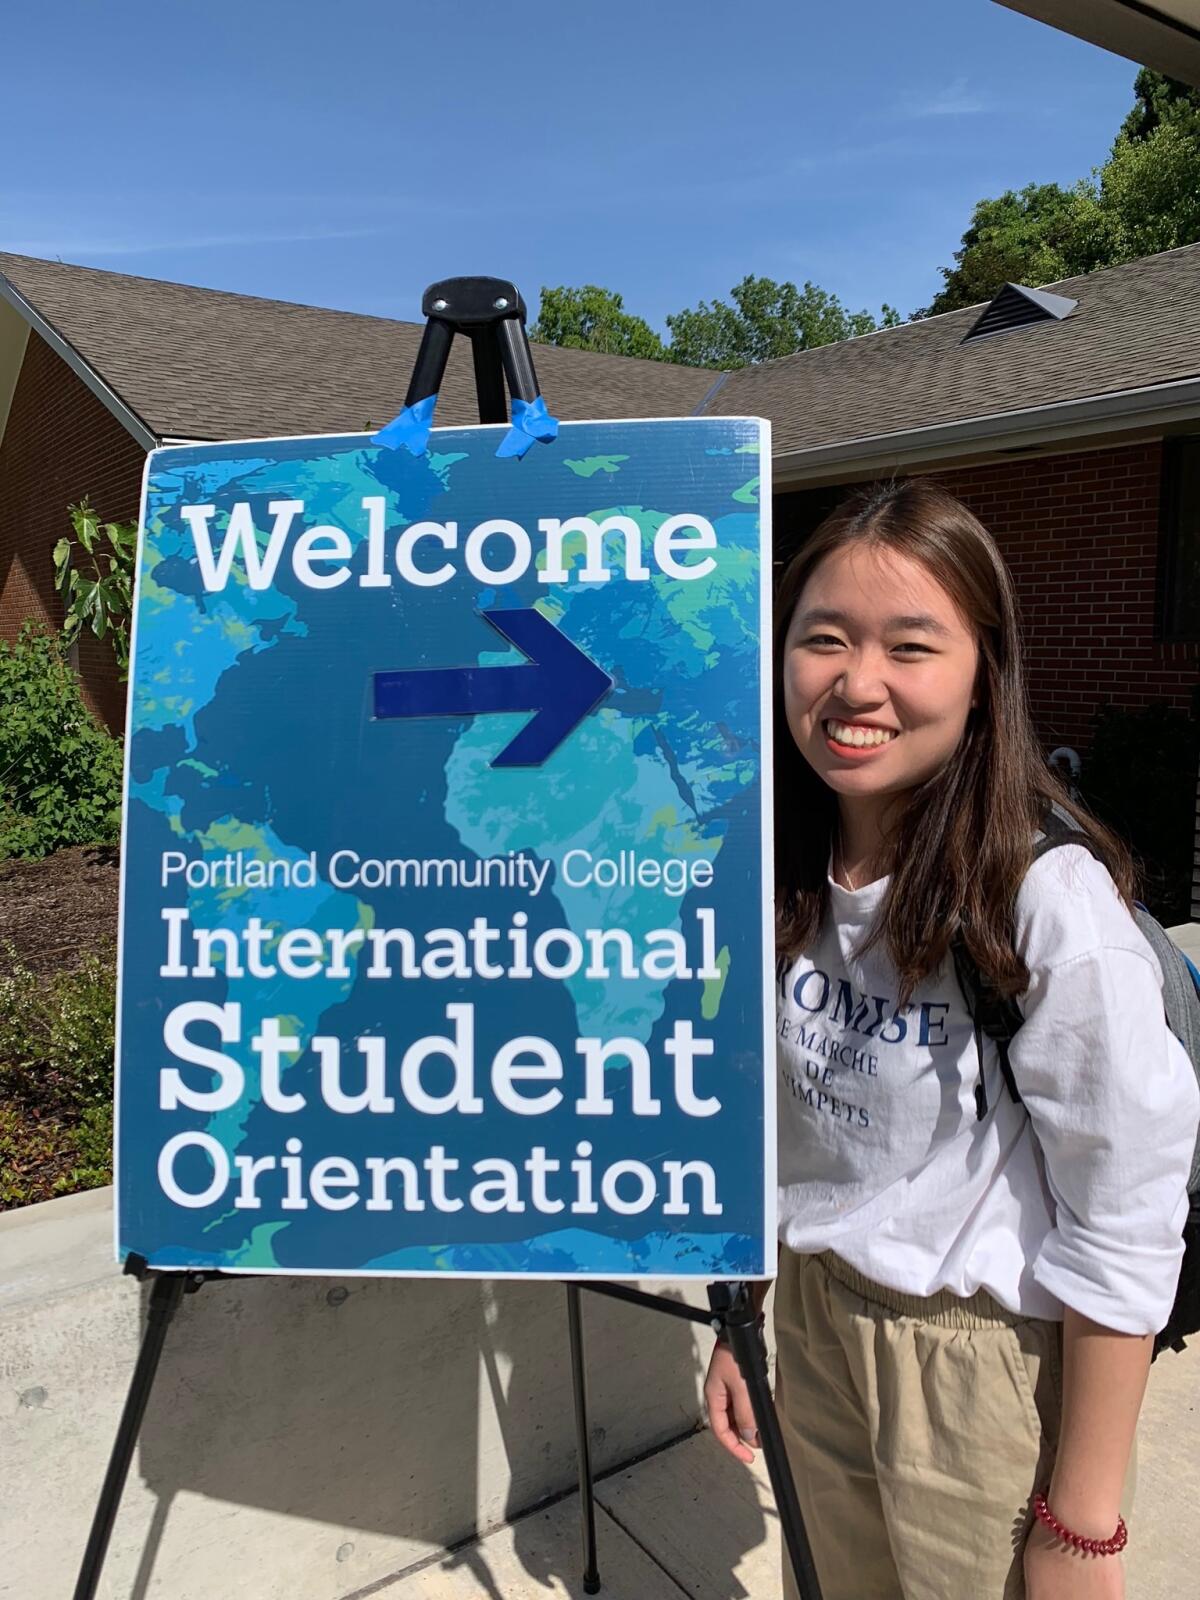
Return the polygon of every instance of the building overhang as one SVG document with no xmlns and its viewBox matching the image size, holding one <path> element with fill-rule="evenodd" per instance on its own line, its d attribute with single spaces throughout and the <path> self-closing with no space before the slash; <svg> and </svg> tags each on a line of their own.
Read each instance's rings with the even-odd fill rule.
<svg viewBox="0 0 1200 1600">
<path fill-rule="evenodd" d="M 1195 0 L 997 0 L 1002 5 L 1183 82 L 1200 87 L 1200 15 Z"/>
<path fill-rule="evenodd" d="M 1114 442 L 1114 436 L 1150 438 L 1200 425 L 1200 381 L 1200 376 L 1167 384 L 1133 389 L 1011 412 L 985 414 L 940 424 L 776 454 L 772 468 L 776 490 L 925 470 L 1030 453 L 1060 453 Z"/>
<path fill-rule="evenodd" d="M 23 361 L 29 333 L 29 324 L 10 307 L 0 302 L 0 440 L 3 439 L 11 404 Z"/>
<path fill-rule="evenodd" d="M 159 440 L 144 421 L 57 330 L 16 288 L 4 275 L 0 273 L 0 301 L 6 302 L 55 352 L 146 451 L 156 448 Z"/>
</svg>

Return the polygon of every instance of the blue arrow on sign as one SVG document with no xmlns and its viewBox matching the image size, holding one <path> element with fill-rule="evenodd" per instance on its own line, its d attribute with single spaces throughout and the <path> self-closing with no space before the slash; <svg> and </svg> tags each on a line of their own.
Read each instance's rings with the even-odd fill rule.
<svg viewBox="0 0 1200 1600">
<path fill-rule="evenodd" d="M 430 716 L 468 716 L 491 712 L 536 711 L 535 715 L 490 764 L 495 767 L 540 766 L 613 686 L 613 679 L 536 609 L 484 610 L 485 619 L 530 659 L 524 664 L 375 673 L 374 678 L 374 715 L 378 719 Z"/>
</svg>

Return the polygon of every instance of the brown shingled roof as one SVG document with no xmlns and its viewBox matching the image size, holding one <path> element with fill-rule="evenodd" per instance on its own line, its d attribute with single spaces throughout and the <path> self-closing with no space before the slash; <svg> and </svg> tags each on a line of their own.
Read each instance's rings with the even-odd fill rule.
<svg viewBox="0 0 1200 1600">
<path fill-rule="evenodd" d="M 964 336 L 980 315 L 980 306 L 793 355 L 721 376 L 703 370 L 537 345 L 534 355 L 551 410 L 563 419 L 711 414 L 769 417 L 776 457 L 1043 407 L 1200 377 L 1200 248 L 1198 244 L 1045 287 L 1079 302 L 1068 317 L 964 344 Z M 422 326 L 0 253 L 0 272 L 157 437 L 228 438 L 362 430 L 384 423 L 400 409 L 418 347 Z M 441 424 L 473 422 L 477 417 L 469 353 L 460 339 L 451 358 L 437 413 Z"/>
<path fill-rule="evenodd" d="M 359 431 L 383 424 L 400 410 L 418 349 L 422 325 L 200 288 L 0 253 L 0 273 L 158 437 L 210 439 Z M 534 347 L 537 371 L 553 413 L 564 420 L 689 415 L 697 408 L 715 381 L 711 371 L 539 345 Z M 460 424 L 478 421 L 471 356 L 462 339 L 456 340 L 437 408 L 439 424 Z"/>
<path fill-rule="evenodd" d="M 819 447 L 1080 399 L 1200 376 L 1200 243 L 1044 287 L 1079 302 L 1068 317 L 969 342 L 961 342 L 983 309 L 978 306 L 793 355 L 731 373 L 705 409 L 708 414 L 767 416 L 772 420 L 775 456 Z"/>
</svg>

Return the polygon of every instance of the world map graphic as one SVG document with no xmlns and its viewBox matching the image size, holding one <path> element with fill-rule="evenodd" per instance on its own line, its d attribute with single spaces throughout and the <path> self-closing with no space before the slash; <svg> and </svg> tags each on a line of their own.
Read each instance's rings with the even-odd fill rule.
<svg viewBox="0 0 1200 1600">
<path fill-rule="evenodd" d="M 498 428 L 437 429 L 423 458 L 355 436 L 160 449 L 148 464 L 137 594 L 122 915 L 118 1170 L 120 1246 L 163 1266 L 211 1266 L 237 1270 L 731 1276 L 762 1271 L 770 1136 L 764 1068 L 763 798 L 761 425 L 737 418 L 568 425 L 520 462 L 495 460 Z M 597 1169 L 616 1159 L 659 1161 L 669 1152 L 712 1163 L 720 1181 L 721 1217 L 606 1214 L 594 1219 L 464 1211 L 287 1210 L 273 1189 L 258 1209 L 180 1210 L 155 1179 L 159 1151 L 182 1128 L 207 1132 L 234 1157 L 279 1153 L 284 1135 L 312 1158 L 330 1150 L 352 1162 L 374 1152 L 417 1157 L 435 1135 L 463 1162 L 497 1147 L 494 1116 L 458 1117 L 434 1129 L 403 1106 L 388 1117 L 335 1115 L 315 1097 L 286 1119 L 263 1103 L 252 1054 L 242 1050 L 247 1092 L 214 1113 L 160 1106 L 165 1018 L 181 997 L 239 1006 L 245 1042 L 271 1017 L 297 1042 L 281 1079 L 285 1091 L 316 1081 L 314 1038 L 445 1034 L 448 1004 L 472 1001 L 479 1058 L 530 1028 L 549 1039 L 626 1036 L 658 1052 L 678 1018 L 689 1018 L 714 1046 L 702 1080 L 722 1105 L 710 1118 L 628 1115 L 627 1069 L 609 1066 L 618 1113 L 581 1126 L 568 1101 L 517 1132 L 536 1139 L 566 1171 L 586 1136 Z M 653 928 L 694 928 L 698 904 L 712 908 L 719 974 L 701 984 L 643 974 L 619 983 L 536 975 L 525 983 L 369 981 L 362 946 L 343 977 L 262 979 L 218 961 L 214 975 L 164 980 L 164 911 L 186 909 L 189 928 L 270 926 L 269 950 L 285 929 L 409 928 L 416 936 L 479 916 L 505 927 L 520 910 L 529 930 L 623 928 L 637 941 Z M 715 528 L 714 570 L 700 582 L 680 582 L 652 563 L 647 581 L 628 581 L 621 535 L 605 533 L 606 581 L 585 579 L 586 538 L 571 533 L 562 548 L 569 581 L 539 582 L 547 558 L 535 535 L 530 570 L 503 585 L 482 583 L 460 564 L 445 583 L 362 585 L 368 557 L 364 500 L 383 500 L 388 530 L 452 519 L 461 530 L 501 518 L 535 531 L 540 518 L 633 519 L 648 553 L 667 514 L 697 512 Z M 611 690 L 538 767 L 495 767 L 494 758 L 530 719 L 527 711 L 385 720 L 371 714 L 374 675 L 420 667 L 503 667 L 523 660 L 481 616 L 492 607 L 534 607 L 613 680 Z M 351 581 L 308 588 L 285 559 L 261 588 L 236 560 L 222 589 L 207 589 L 184 506 L 207 506 L 218 545 L 235 503 L 249 504 L 261 549 L 281 501 L 303 501 L 305 522 L 346 530 Z M 538 895 L 496 882 L 468 890 L 335 884 L 323 869 L 311 883 L 187 882 L 181 869 L 164 882 L 163 861 L 326 862 L 339 849 L 359 860 L 534 861 L 548 867 Z M 712 887 L 669 896 L 631 883 L 566 883 L 561 865 L 632 853 L 643 859 L 711 862 Z M 202 1188 L 210 1168 L 195 1151 L 179 1159 L 180 1179 Z"/>
</svg>

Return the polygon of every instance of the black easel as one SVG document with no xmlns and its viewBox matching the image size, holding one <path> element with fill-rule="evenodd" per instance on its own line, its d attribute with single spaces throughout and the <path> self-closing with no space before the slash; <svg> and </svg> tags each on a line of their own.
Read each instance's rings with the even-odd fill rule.
<svg viewBox="0 0 1200 1600">
<path fill-rule="evenodd" d="M 821 1600 L 820 1588 L 768 1379 L 767 1358 L 747 1282 L 719 1282 L 708 1285 L 709 1312 L 621 1284 L 584 1282 L 567 1286 L 571 1328 L 571 1345 L 578 1439 L 585 1592 L 596 1595 L 601 1587 L 597 1566 L 593 1481 L 588 1444 L 585 1379 L 579 1294 L 581 1288 L 711 1327 L 715 1333 L 726 1336 L 748 1390 L 787 1551 L 801 1600 Z"/>
<path fill-rule="evenodd" d="M 184 1293 L 194 1293 L 211 1274 L 196 1272 L 160 1273 L 151 1271 L 144 1256 L 130 1252 L 123 1270 L 141 1280 L 153 1278 L 145 1331 L 118 1428 L 74 1592 L 74 1600 L 94 1600 L 119 1505 L 168 1329 Z"/>
<path fill-rule="evenodd" d="M 588 1425 L 581 1288 L 708 1326 L 726 1335 L 748 1389 L 785 1540 L 801 1600 L 821 1600 L 820 1589 L 768 1381 L 766 1356 L 747 1283 L 723 1282 L 708 1285 L 709 1312 L 621 1284 L 582 1282 L 566 1283 L 570 1348 L 577 1437 L 585 1592 L 592 1596 L 602 1589 L 597 1562 L 594 1482 Z M 514 285 L 503 280 L 475 277 L 444 280 L 429 287 L 421 301 L 426 324 L 401 418 L 418 406 L 428 426 L 456 332 L 471 338 L 480 423 L 508 421 L 504 384 L 520 406 L 540 405 L 540 392 L 525 327 L 526 307 Z M 170 1324 L 183 1297 L 213 1280 L 254 1276 L 203 1270 L 164 1272 L 151 1268 L 144 1256 L 130 1252 L 123 1269 L 140 1280 L 152 1280 L 146 1326 L 72 1599 L 94 1600 L 127 1476 Z"/>
<path fill-rule="evenodd" d="M 422 314 L 427 320 L 399 422 L 415 408 L 428 412 L 427 420 L 432 421 L 432 406 L 440 390 L 454 336 L 462 333 L 471 343 L 480 423 L 502 423 L 510 418 L 505 383 L 513 401 L 514 423 L 518 410 L 540 402 L 540 392 L 525 326 L 527 309 L 514 284 L 493 278 L 463 277 L 440 281 L 427 288 L 422 300 Z"/>
</svg>

